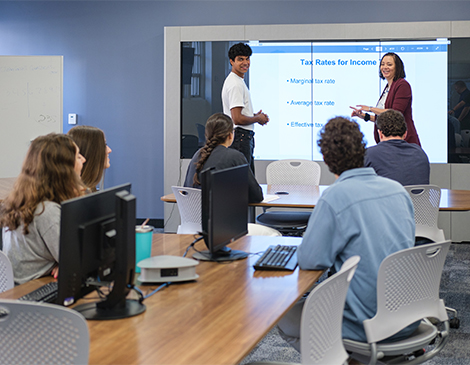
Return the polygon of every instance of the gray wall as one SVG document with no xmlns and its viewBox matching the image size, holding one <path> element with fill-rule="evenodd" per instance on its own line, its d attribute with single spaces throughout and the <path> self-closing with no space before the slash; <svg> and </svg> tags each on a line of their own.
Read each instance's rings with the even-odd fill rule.
<svg viewBox="0 0 470 365">
<path fill-rule="evenodd" d="M 113 150 L 111 157 L 111 168 L 107 171 L 105 185 L 110 186 L 129 181 L 133 183 L 133 191 L 138 198 L 137 216 L 163 219 L 163 204 L 159 199 L 163 192 L 163 77 L 164 26 L 299 24 L 429 21 L 470 20 L 470 1 L 228 1 L 0 1 L 0 55 L 64 55 L 64 85 L 63 108 L 64 118 L 69 113 L 77 113 L 79 124 L 96 126 L 104 130 L 109 144 Z M 377 29 L 370 27 L 371 38 Z M 64 123 L 64 133 L 70 127 Z"/>
</svg>

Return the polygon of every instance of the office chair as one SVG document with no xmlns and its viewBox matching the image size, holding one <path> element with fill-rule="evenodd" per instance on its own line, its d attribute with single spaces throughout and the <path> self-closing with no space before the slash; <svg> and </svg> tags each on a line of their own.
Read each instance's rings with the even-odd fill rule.
<svg viewBox="0 0 470 365">
<path fill-rule="evenodd" d="M 440 187 L 433 185 L 410 185 L 404 187 L 410 195 L 414 206 L 416 230 L 415 236 L 418 237 L 426 238 L 434 242 L 440 242 L 445 240 L 444 232 L 437 227 L 441 191 Z"/>
<path fill-rule="evenodd" d="M 434 185 L 413 185 L 404 187 L 410 195 L 413 203 L 415 214 L 415 221 L 416 227 L 415 236 L 419 242 L 419 238 L 424 238 L 434 242 L 440 242 L 445 240 L 444 232 L 437 227 L 441 190 L 439 187 Z M 447 310 L 452 313 L 452 317 L 450 320 L 450 328 L 459 328 L 460 322 L 455 309 L 447 307 Z"/>
<path fill-rule="evenodd" d="M 178 227 L 177 232 L 179 234 L 193 234 L 202 231 L 201 224 L 201 190 L 196 188 L 191 188 L 172 186 L 172 190 L 178 205 L 178 209 L 180 213 L 181 223 Z"/>
<path fill-rule="evenodd" d="M 405 363 L 416 364 L 429 360 L 442 350 L 448 340 L 449 326 L 449 321 L 443 300 L 439 298 L 439 290 L 442 271 L 448 250 L 450 245 L 450 241 L 418 246 L 397 252 L 385 258 L 380 266 L 377 281 L 377 312 L 374 317 L 363 322 L 364 327 L 368 342 L 364 343 L 347 339 L 342 340 L 347 351 L 352 353 L 352 357 L 362 362 L 367 359 L 370 364 L 375 364 L 379 360 L 385 363 Z M 417 321 L 421 321 L 418 328 L 410 337 L 400 341 L 379 343 Z M 443 323 L 444 329 L 431 323 L 427 318 L 434 318 Z M 432 343 L 436 341 L 432 350 L 424 352 L 424 348 Z"/>
<path fill-rule="evenodd" d="M 278 185 L 286 187 L 294 185 L 299 186 L 318 186 L 320 181 L 321 171 L 319 164 L 313 161 L 300 159 L 294 160 L 281 160 L 270 163 L 267 167 L 266 171 L 267 185 Z M 279 231 L 284 235 L 288 235 L 301 236 L 305 230 L 311 214 L 311 210 L 282 210 L 270 209 L 257 216 L 256 222 L 273 228 Z"/>
<path fill-rule="evenodd" d="M 85 318 L 76 311 L 60 306 L 52 304 L 9 300 L 0 300 L 0 364 L 87 364 L 89 353 L 89 336 L 87 324 Z"/>
<path fill-rule="evenodd" d="M 360 260 L 360 256 L 353 256 L 346 261 L 338 272 L 322 282 L 311 291 L 306 300 L 302 311 L 300 336 L 301 358 L 301 364 L 347 364 L 348 355 L 345 350 L 342 341 L 342 322 L 344 306 L 347 292 L 357 266 Z M 253 364 L 262 365 L 275 364 L 279 365 L 284 364 L 279 362 L 257 362 Z"/>
<path fill-rule="evenodd" d="M 180 214 L 181 223 L 178 227 L 177 232 L 179 234 L 195 234 L 202 231 L 201 202 L 201 189 L 172 186 L 172 190 L 175 196 Z M 257 224 L 248 223 L 248 235 L 278 236 L 282 236 L 280 232 L 269 227 Z"/>
<path fill-rule="evenodd" d="M 1 250 L 0 252 L 0 292 L 3 292 L 10 289 L 14 287 L 14 278 L 12 266 L 10 261 L 6 255 Z"/>
</svg>

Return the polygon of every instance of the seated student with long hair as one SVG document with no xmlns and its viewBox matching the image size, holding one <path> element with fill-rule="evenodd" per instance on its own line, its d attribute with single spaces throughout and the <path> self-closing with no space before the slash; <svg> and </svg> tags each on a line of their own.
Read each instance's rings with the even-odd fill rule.
<svg viewBox="0 0 470 365">
<path fill-rule="evenodd" d="M 206 124 L 205 131 L 206 142 L 204 146 L 196 152 L 192 159 L 188 168 L 184 185 L 186 187 L 190 187 L 201 188 L 199 175 L 202 170 L 213 167 L 217 170 L 248 164 L 245 156 L 240 152 L 234 149 L 228 148 L 232 143 L 234 138 L 233 122 L 230 117 L 221 113 L 217 113 L 210 116 Z M 259 202 L 263 200 L 263 193 L 250 168 L 248 171 L 248 184 L 249 190 L 248 195 L 250 203 Z"/>
<path fill-rule="evenodd" d="M 101 129 L 90 126 L 75 126 L 67 133 L 79 147 L 81 153 L 86 160 L 81 175 L 82 182 L 86 185 L 87 188 L 94 192 L 97 191 L 97 186 L 103 178 L 104 170 L 110 167 L 110 162 L 109 155 L 112 151 L 110 147 L 107 145 L 104 133 Z"/>
<path fill-rule="evenodd" d="M 60 230 L 61 202 L 81 195 L 83 187 L 79 177 L 83 165 L 85 161 L 78 148 L 71 138 L 65 135 L 52 133 L 47 135 L 38 137 L 32 141 L 13 189 L 0 206 L 0 224 L 3 228 L 3 250 L 9 258 L 13 267 L 15 284 L 20 284 L 50 274 L 56 277 L 58 268 Z"/>
</svg>

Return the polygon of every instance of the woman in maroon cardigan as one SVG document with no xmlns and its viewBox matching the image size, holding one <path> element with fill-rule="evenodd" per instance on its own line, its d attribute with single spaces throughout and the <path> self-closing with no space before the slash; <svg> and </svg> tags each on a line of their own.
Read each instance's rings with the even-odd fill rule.
<svg viewBox="0 0 470 365">
<path fill-rule="evenodd" d="M 387 53 L 382 58 L 380 65 L 379 75 L 382 79 L 386 79 L 388 83 L 383 92 L 378 102 L 376 107 L 361 105 L 357 105 L 357 108 L 351 107 L 353 110 L 351 117 L 358 117 L 366 121 L 371 120 L 375 123 L 376 115 L 380 114 L 386 110 L 391 109 L 399 111 L 404 115 L 407 126 L 407 132 L 405 140 L 410 143 L 414 143 L 420 145 L 420 141 L 412 118 L 412 94 L 410 85 L 405 79 L 404 64 L 398 55 L 394 53 Z M 380 141 L 378 135 L 377 128 L 375 125 L 374 130 L 374 136 L 377 143 Z"/>
</svg>

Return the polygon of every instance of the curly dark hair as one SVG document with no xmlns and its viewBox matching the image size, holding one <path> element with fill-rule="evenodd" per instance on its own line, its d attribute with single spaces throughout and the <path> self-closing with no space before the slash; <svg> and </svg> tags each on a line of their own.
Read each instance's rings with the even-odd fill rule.
<svg viewBox="0 0 470 365">
<path fill-rule="evenodd" d="M 404 66 L 404 64 L 400 57 L 395 53 L 391 52 L 390 52 L 388 53 L 387 53 L 383 56 L 379 65 L 379 75 L 381 79 L 385 79 L 380 69 L 380 66 L 384 57 L 389 56 L 393 57 L 394 58 L 395 66 L 395 70 L 394 81 L 395 81 L 401 78 L 405 78 L 406 76 Z"/>
<path fill-rule="evenodd" d="M 387 137 L 394 136 L 403 137 L 407 130 L 407 127 L 405 119 L 402 113 L 393 109 L 389 109 L 382 113 L 377 116 L 376 124 L 377 128 Z"/>
<path fill-rule="evenodd" d="M 205 133 L 206 142 L 200 151 L 199 159 L 196 163 L 196 171 L 192 181 L 200 186 L 200 182 L 198 176 L 202 170 L 205 163 L 215 148 L 226 141 L 228 136 L 233 132 L 234 125 L 232 119 L 228 116 L 222 113 L 217 113 L 210 116 L 206 122 Z"/>
<path fill-rule="evenodd" d="M 324 161 L 332 173 L 339 175 L 347 170 L 363 167 L 364 165 L 365 145 L 364 136 L 360 129 L 358 124 L 348 118 L 342 117 L 336 117 L 329 120 L 320 132 L 320 138 L 317 143 L 323 156 Z"/>
<path fill-rule="evenodd" d="M 252 54 L 252 50 L 250 46 L 246 44 L 242 43 L 237 43 L 230 48 L 228 54 L 229 60 L 230 58 L 233 62 L 237 56 L 243 56 L 250 57 Z"/>
</svg>

